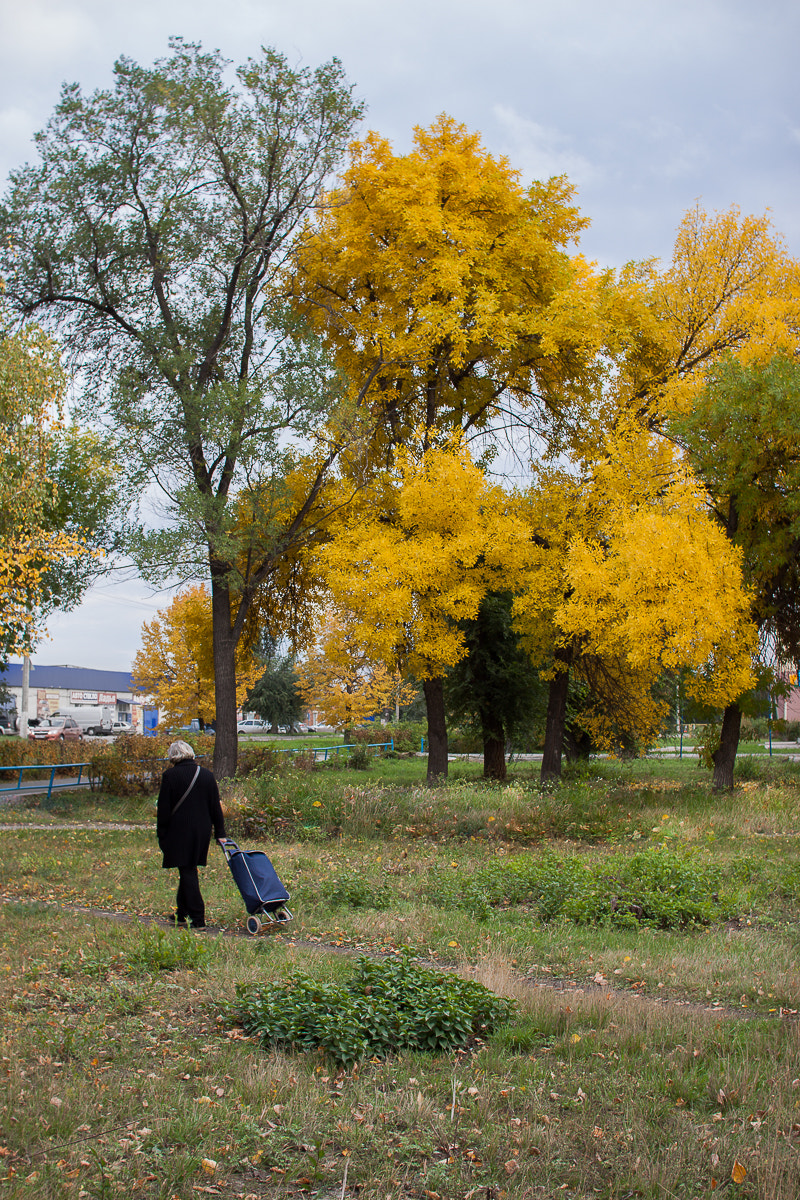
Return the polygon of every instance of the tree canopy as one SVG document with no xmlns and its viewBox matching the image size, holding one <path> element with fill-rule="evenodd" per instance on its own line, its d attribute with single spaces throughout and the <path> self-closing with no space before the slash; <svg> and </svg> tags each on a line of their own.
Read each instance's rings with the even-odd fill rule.
<svg viewBox="0 0 800 1200">
<path fill-rule="evenodd" d="M 202 727 L 213 722 L 216 710 L 212 623 L 211 618 L 211 597 L 204 585 L 195 585 L 178 594 L 167 608 L 160 610 L 152 620 L 142 624 L 142 646 L 133 660 L 132 674 L 135 690 L 153 701 L 163 713 L 168 724 L 187 724 L 196 718 Z M 239 706 L 255 683 L 261 669 L 243 642 L 237 648 L 236 698 Z"/>
<path fill-rule="evenodd" d="M 57 346 L 33 325 L 14 332 L 9 329 L 0 332 L 0 665 L 12 655 L 30 652 L 44 633 L 47 617 L 55 609 L 67 609 L 77 604 L 100 568 L 103 550 L 112 549 L 120 526 L 113 513 L 117 498 L 117 473 L 109 442 L 64 420 L 64 379 Z M 0 321 L 7 317 L 5 306 L 0 311 Z"/>
<path fill-rule="evenodd" d="M 257 596 L 287 548 L 305 535 L 308 516 L 334 455 L 328 440 L 313 441 L 326 422 L 336 395 L 335 381 L 314 347 L 295 342 L 275 284 L 300 224 L 342 151 L 361 112 L 337 60 L 315 69 L 294 69 L 272 49 L 240 66 L 231 80 L 227 59 L 175 38 L 169 56 L 147 69 L 124 57 L 115 64 L 113 88 L 84 95 L 77 84 L 67 85 L 47 127 L 36 139 L 41 161 L 15 172 L 0 211 L 0 258 L 8 295 L 16 309 L 57 326 L 73 362 L 79 366 L 87 404 L 113 424 L 124 461 L 157 491 L 169 522 L 132 545 L 140 567 L 149 576 L 211 579 L 218 731 L 215 764 L 222 775 L 234 770 L 236 756 L 234 652 Z M 300 452 L 314 455 L 308 489 L 290 512 L 273 502 L 287 468 Z M 231 500 L 248 491 L 253 521 L 243 529 Z"/>
<path fill-rule="evenodd" d="M 406 155 L 395 155 L 388 141 L 373 133 L 351 146 L 349 166 L 300 242 L 292 283 L 296 306 L 322 336 L 341 372 L 372 415 L 379 444 L 385 448 L 481 428 L 511 406 L 553 433 L 565 411 L 594 389 L 600 364 L 597 352 L 607 344 L 613 324 L 611 276 L 598 273 L 569 247 L 587 223 L 573 203 L 573 188 L 563 176 L 525 188 L 507 160 L 489 155 L 477 134 L 443 114 L 430 128 L 414 130 L 414 149 Z"/>
</svg>

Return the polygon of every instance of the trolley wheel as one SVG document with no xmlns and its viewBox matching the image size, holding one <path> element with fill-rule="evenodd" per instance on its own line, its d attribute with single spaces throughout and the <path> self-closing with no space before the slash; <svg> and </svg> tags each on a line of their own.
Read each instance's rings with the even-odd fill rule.
<svg viewBox="0 0 800 1200">
<path fill-rule="evenodd" d="M 245 925 L 247 931 L 250 935 L 255 936 L 259 934 L 262 927 L 262 923 L 258 916 L 252 915 L 247 918 Z"/>
</svg>

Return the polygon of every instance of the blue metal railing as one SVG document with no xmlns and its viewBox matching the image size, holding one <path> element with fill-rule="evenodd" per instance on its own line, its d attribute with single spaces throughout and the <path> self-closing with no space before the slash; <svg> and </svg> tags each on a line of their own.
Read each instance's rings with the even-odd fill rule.
<svg viewBox="0 0 800 1200">
<path fill-rule="evenodd" d="M 273 748 L 273 752 L 277 753 L 300 754 L 312 752 L 313 756 L 313 762 L 317 762 L 317 755 L 322 755 L 322 761 L 326 761 L 329 755 L 337 755 L 342 751 L 351 751 L 359 748 L 359 744 L 344 744 L 330 747 L 315 747 Z M 385 743 L 366 744 L 365 749 L 377 751 L 384 750 L 394 751 L 394 741 L 392 739 Z"/>
<path fill-rule="evenodd" d="M 79 763 L 37 764 L 6 766 L 0 766 L 0 771 L 13 772 L 18 772 L 18 779 L 15 785 L 0 787 L 0 794 L 13 792 L 18 793 L 32 792 L 41 793 L 43 785 L 43 780 L 23 786 L 23 771 L 34 771 L 45 772 L 50 768 L 49 782 L 47 786 L 47 797 L 50 798 L 53 790 L 66 789 L 89 784 L 89 779 L 83 779 L 83 769 L 90 766 L 89 761 Z M 56 773 L 67 769 L 78 769 L 78 779 L 71 778 L 67 781 L 55 782 Z"/>
<path fill-rule="evenodd" d="M 0 786 L 0 795 L 7 793 L 42 793 L 45 781 L 39 780 L 29 785 L 23 785 L 23 773 L 33 771 L 50 772 L 46 787 L 48 799 L 52 795 L 52 791 L 90 785 L 89 778 L 84 779 L 83 774 L 84 769 L 92 765 L 88 762 L 74 763 L 36 764 L 0 766 L 0 771 L 17 772 L 17 782 L 9 786 Z M 323 755 L 322 761 L 326 761 L 329 755 L 337 755 L 342 751 L 351 751 L 358 748 L 358 744 L 345 744 L 329 747 L 320 747 L 306 748 L 302 747 L 278 749 L 275 753 L 307 753 L 310 748 L 316 763 L 318 755 Z M 394 751 L 394 740 L 383 743 L 366 744 L 365 749 L 375 751 L 376 756 L 382 750 Z M 78 777 L 56 783 L 56 773 L 67 769 L 77 769 Z M 168 761 L 157 759 L 151 761 Z"/>
</svg>

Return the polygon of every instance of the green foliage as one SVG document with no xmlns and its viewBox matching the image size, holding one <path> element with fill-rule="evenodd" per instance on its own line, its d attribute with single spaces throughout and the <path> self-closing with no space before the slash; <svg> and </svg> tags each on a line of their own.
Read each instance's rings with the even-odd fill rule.
<svg viewBox="0 0 800 1200">
<path fill-rule="evenodd" d="M 493 738 L 503 741 L 509 738 L 518 744 L 526 738 L 534 722 L 543 727 L 546 713 L 548 688 L 531 665 L 530 657 L 521 649 L 519 636 L 512 624 L 512 592 L 492 592 L 484 596 L 476 619 L 462 622 L 465 638 L 466 654 L 446 675 L 445 696 L 449 717 L 462 723 L 481 740 Z"/>
<path fill-rule="evenodd" d="M 83 403 L 93 419 L 105 417 L 132 490 L 157 479 L 171 524 L 132 531 L 126 549 L 150 579 L 172 577 L 178 560 L 183 579 L 208 579 L 225 604 L 215 609 L 214 645 L 218 669 L 216 763 L 223 774 L 233 774 L 236 760 L 234 651 L 257 612 L 283 631 L 298 632 L 308 579 L 298 579 L 288 562 L 301 544 L 306 549 L 320 523 L 321 490 L 336 452 L 324 453 L 298 476 L 298 460 L 327 422 L 339 399 L 339 382 L 329 370 L 321 350 L 285 312 L 276 286 L 296 232 L 311 209 L 362 113 L 337 59 L 316 69 L 294 69 L 283 55 L 267 48 L 234 71 L 223 55 L 174 37 L 169 56 L 146 68 L 123 56 L 115 65 L 113 87 L 85 95 L 78 84 L 67 85 L 38 145 L 41 159 L 14 172 L 0 209 L 0 259 L 8 301 L 19 314 L 51 317 L 81 375 Z M 299 494 L 287 494 L 287 477 L 294 471 Z"/>
<path fill-rule="evenodd" d="M 260 1036 L 265 1048 L 272 1046 L 305 1052 L 319 1047 L 338 1064 L 349 1066 L 366 1057 L 383 1057 L 402 1050 L 441 1052 L 464 1046 L 476 1038 L 485 1038 L 512 1017 L 514 1002 L 497 996 L 479 983 L 422 967 L 406 954 L 398 958 L 378 961 L 361 958 L 353 976 L 346 984 L 321 983 L 299 972 L 278 983 L 238 985 L 235 1012 L 249 1034 Z"/>
<path fill-rule="evenodd" d="M 302 718 L 304 706 L 298 687 L 299 681 L 292 656 L 282 656 L 277 653 L 274 642 L 268 639 L 261 649 L 264 662 L 264 672 L 249 693 L 244 707 L 255 712 L 272 725 L 292 726 Z"/>
<path fill-rule="evenodd" d="M 697 743 L 696 747 L 699 759 L 699 765 L 709 770 L 714 769 L 714 756 L 720 745 L 721 733 L 721 727 L 716 721 L 711 720 L 702 727 L 701 739 Z"/>
<path fill-rule="evenodd" d="M 770 724 L 766 718 L 753 718 L 743 715 L 740 731 L 740 742 L 767 743 L 770 735 Z M 800 741 L 800 721 L 788 721 L 781 719 L 771 721 L 772 740 L 789 741 Z"/>
<path fill-rule="evenodd" d="M 128 962 L 133 972 L 154 973 L 164 971 L 195 970 L 205 967 L 211 954 L 210 946 L 188 930 L 178 930 L 167 932 L 155 926 L 144 929 L 141 941 L 128 954 Z"/>
<path fill-rule="evenodd" d="M 357 744 L 350 753 L 348 761 L 350 767 L 359 770 L 368 770 L 370 763 L 370 753 L 365 744 Z"/>
<path fill-rule="evenodd" d="M 391 907 L 394 898 L 391 889 L 387 887 L 385 881 L 377 885 L 373 884 L 361 873 L 349 871 L 340 871 L 334 879 L 322 885 L 320 891 L 323 898 L 333 907 L 366 908 L 385 910 Z"/>
<path fill-rule="evenodd" d="M 730 914 L 719 894 L 721 873 L 717 867 L 702 862 L 695 853 L 656 847 L 632 855 L 614 854 L 600 863 L 588 863 L 577 857 L 562 858 L 549 851 L 541 857 L 520 856 L 508 862 L 495 862 L 467 876 L 459 872 L 435 872 L 428 894 L 441 907 L 462 908 L 480 919 L 487 919 L 493 910 L 515 906 L 529 906 L 543 922 L 562 917 L 580 924 L 607 924 L 624 928 L 643 926 L 665 929 L 706 924 Z"/>
</svg>

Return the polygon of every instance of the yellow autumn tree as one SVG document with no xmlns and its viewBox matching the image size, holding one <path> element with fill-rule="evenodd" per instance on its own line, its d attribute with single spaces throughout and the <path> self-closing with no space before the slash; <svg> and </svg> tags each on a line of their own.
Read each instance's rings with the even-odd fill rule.
<svg viewBox="0 0 800 1200">
<path fill-rule="evenodd" d="M 620 395 L 645 403 L 650 417 L 660 422 L 672 414 L 691 411 L 703 392 L 708 375 L 720 362 L 734 356 L 745 366 L 769 363 L 777 354 L 794 354 L 800 329 L 800 264 L 792 258 L 766 216 L 743 216 L 735 206 L 723 213 L 708 214 L 698 206 L 687 212 L 678 230 L 670 263 L 662 269 L 656 261 L 627 269 L 627 281 L 635 274 L 638 305 L 634 332 L 618 381 Z"/>
<path fill-rule="evenodd" d="M 689 693 L 709 704 L 723 703 L 753 683 L 752 661 L 757 642 L 742 577 L 740 556 L 708 514 L 704 495 L 670 443 L 648 433 L 637 420 L 621 421 L 606 435 L 604 455 L 572 472 L 562 468 L 539 471 L 536 485 L 518 502 L 530 531 L 525 563 L 519 574 L 515 618 L 533 662 L 548 669 L 552 680 L 543 776 L 558 774 L 568 671 L 626 697 L 634 734 L 647 742 L 663 721 L 663 708 L 652 696 L 652 686 L 663 670 L 689 670 Z M 611 738 L 609 715 L 599 707 L 588 719 L 599 741 Z"/>
<path fill-rule="evenodd" d="M 610 273 L 598 273 L 572 246 L 586 222 L 574 204 L 573 188 L 563 176 L 526 187 L 506 159 L 489 155 L 477 134 L 443 114 L 429 129 L 416 128 L 412 152 L 400 156 L 375 132 L 351 147 L 350 164 L 299 242 L 290 283 L 294 306 L 320 335 L 350 393 L 350 412 L 360 421 L 363 437 L 339 459 L 343 474 L 362 486 L 382 469 L 408 471 L 412 457 L 421 464 L 430 448 L 447 443 L 450 436 L 523 423 L 555 441 L 584 408 L 592 406 L 607 369 L 606 355 L 616 338 L 615 283 Z M 473 597 L 481 589 L 455 582 L 449 553 L 437 564 L 434 547 L 479 537 L 481 514 L 460 505 L 457 522 L 444 538 L 429 536 L 425 554 L 430 584 L 419 574 L 421 598 L 439 573 L 449 580 L 440 590 L 442 618 L 416 620 L 428 712 L 430 745 L 437 748 L 436 774 L 447 771 L 442 689 L 431 663 L 450 664 L 458 639 L 451 626 L 460 591 Z M 374 532 L 384 543 L 380 573 L 388 582 L 387 566 L 410 535 L 395 504 L 400 524 L 392 533 L 388 509 Z M 474 545 L 465 557 L 474 565 L 481 556 Z M 441 496 L 431 510 L 441 517 Z"/>
<path fill-rule="evenodd" d="M 86 558 L 90 555 L 80 534 L 53 521 L 54 483 L 49 474 L 52 444 L 60 432 L 64 379 L 55 345 L 39 330 L 34 327 L 0 334 L 0 664 L 11 655 L 30 651 L 42 634 L 42 607 L 48 593 L 48 580 L 57 565 L 71 558 Z M 0 306 L 0 324 L 6 313 Z"/>
<path fill-rule="evenodd" d="M 443 716 L 442 675 L 465 654 L 465 637 L 459 621 L 475 617 L 487 588 L 506 576 L 512 556 L 520 553 L 525 528 L 515 515 L 507 515 L 503 491 L 488 482 L 483 471 L 472 461 L 467 445 L 460 438 L 416 454 L 406 447 L 397 450 L 394 466 L 374 478 L 328 546 L 320 554 L 327 584 L 337 602 L 353 614 L 352 637 L 370 656 L 422 681 L 428 705 L 430 751 L 427 771 L 431 780 L 447 774 L 447 739 Z M 441 729 L 431 718 L 442 712 Z"/>
<path fill-rule="evenodd" d="M 142 645 L 133 662 L 132 673 L 134 689 L 141 694 L 150 697 L 163 713 L 169 724 L 187 724 L 196 717 L 202 727 L 213 721 L 215 712 L 215 687 L 211 605 L 211 597 L 204 585 L 195 585 L 177 595 L 170 605 L 142 626 Z M 254 662 L 249 647 L 242 641 L 237 648 L 236 669 L 236 699 L 239 707 L 258 678 L 262 668 Z"/>
<path fill-rule="evenodd" d="M 346 742 L 354 727 L 381 714 L 383 710 L 407 703 L 415 693 L 415 689 L 403 681 L 397 668 L 393 669 L 371 655 L 369 649 L 357 635 L 355 617 L 341 606 L 331 604 L 327 609 L 316 644 L 297 668 L 301 693 L 306 704 L 321 711 L 324 723 L 344 732 Z"/>
<path fill-rule="evenodd" d="M 708 215 L 698 206 L 686 214 L 677 234 L 672 260 L 663 268 L 654 262 L 638 270 L 639 298 L 636 330 L 617 376 L 617 397 L 624 404 L 632 402 L 652 425 L 678 440 L 688 453 L 691 466 L 705 486 L 707 505 L 728 537 L 744 551 L 745 576 L 753 597 L 753 616 L 761 625 L 773 606 L 773 591 L 781 594 L 788 611 L 796 605 L 785 590 L 785 577 L 793 571 L 794 550 L 766 580 L 759 545 L 771 547 L 766 557 L 774 562 L 775 496 L 787 491 L 778 487 L 771 501 L 773 513 L 766 517 L 767 501 L 761 501 L 765 518 L 760 529 L 744 518 L 745 494 L 754 485 L 761 492 L 767 457 L 781 458 L 773 420 L 764 420 L 765 405 L 779 409 L 790 403 L 791 386 L 783 400 L 771 364 L 795 361 L 800 333 L 800 269 L 766 216 L 742 215 L 737 208 Z M 742 713 L 741 697 L 731 697 L 724 709 L 719 745 L 714 753 L 714 788 L 731 789 Z M 729 380 L 750 380 L 744 389 L 735 383 L 730 389 L 729 413 L 720 401 Z M 734 426 L 735 450 L 731 456 L 727 426 Z M 777 523 L 789 525 L 785 508 Z M 750 412 L 740 399 L 749 393 Z M 729 469 L 723 459 L 725 455 L 737 465 Z"/>
<path fill-rule="evenodd" d="M 425 445 L 438 432 L 485 426 L 511 403 L 532 410 L 538 425 L 547 425 L 594 389 L 601 364 L 598 351 L 608 348 L 614 288 L 611 273 L 598 273 L 578 254 L 567 250 L 587 223 L 573 203 L 574 189 L 563 176 L 525 187 L 507 159 L 489 155 L 477 134 L 443 114 L 429 129 L 415 128 L 413 151 L 396 156 L 387 140 L 374 133 L 351 146 L 350 166 L 300 243 L 291 284 L 296 306 L 322 336 L 343 376 L 351 382 L 353 400 L 371 412 L 380 446 L 398 446 L 422 436 Z"/>
</svg>

